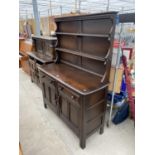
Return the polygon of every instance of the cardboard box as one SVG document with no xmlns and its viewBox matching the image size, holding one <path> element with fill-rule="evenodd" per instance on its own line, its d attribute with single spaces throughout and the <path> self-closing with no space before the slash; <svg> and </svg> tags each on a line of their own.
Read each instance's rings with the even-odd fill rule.
<svg viewBox="0 0 155 155">
<path fill-rule="evenodd" d="M 117 74 L 118 72 L 117 76 L 115 88 L 114 92 L 116 93 L 120 93 L 121 88 L 122 80 L 124 69 L 125 68 L 121 67 L 117 69 Z M 114 79 L 115 68 L 113 67 L 111 67 L 110 74 L 110 78 L 109 79 L 110 83 L 108 89 L 110 91 L 114 90 L 113 89 Z"/>
</svg>

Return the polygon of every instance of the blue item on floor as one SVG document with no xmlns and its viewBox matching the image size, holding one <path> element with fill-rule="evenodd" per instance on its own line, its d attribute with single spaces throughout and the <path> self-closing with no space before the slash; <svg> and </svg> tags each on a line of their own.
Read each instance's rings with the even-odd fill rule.
<svg viewBox="0 0 155 155">
<path fill-rule="evenodd" d="M 120 92 L 119 94 L 115 94 L 114 97 L 114 104 L 118 103 L 116 102 L 121 102 L 125 97 L 125 96 L 124 92 Z M 108 93 L 107 96 L 107 100 L 110 101 L 111 101 L 112 97 L 112 93 Z"/>
<path fill-rule="evenodd" d="M 118 124 L 124 121 L 129 115 L 129 104 L 128 103 L 124 103 L 121 108 L 117 111 L 112 121 L 114 124 Z"/>
<path fill-rule="evenodd" d="M 123 75 L 122 79 L 121 88 L 121 92 L 126 92 L 126 88 L 125 75 Z"/>
</svg>

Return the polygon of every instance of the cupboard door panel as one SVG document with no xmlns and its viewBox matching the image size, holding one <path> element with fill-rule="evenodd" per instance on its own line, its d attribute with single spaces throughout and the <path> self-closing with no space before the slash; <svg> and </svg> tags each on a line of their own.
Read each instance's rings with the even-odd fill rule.
<svg viewBox="0 0 155 155">
<path fill-rule="evenodd" d="M 59 99 L 60 103 L 60 118 L 61 116 L 61 115 L 67 119 L 69 123 L 70 122 L 75 128 L 79 128 L 80 124 L 79 123 L 80 107 L 79 99 L 79 95 L 74 92 L 73 92 L 67 88 L 59 85 L 58 94 L 59 92 L 60 101 Z"/>
<path fill-rule="evenodd" d="M 40 73 L 40 78 L 42 89 L 44 101 L 44 104 L 46 104 L 50 106 L 50 108 L 52 108 L 56 113 L 57 111 L 57 97 L 56 99 L 57 94 L 56 87 L 56 83 L 53 79 L 48 77 L 48 76 L 41 72 Z"/>
<path fill-rule="evenodd" d="M 80 120 L 79 117 L 79 109 L 78 109 L 71 104 L 70 107 L 70 119 L 73 124 L 78 127 L 79 127 Z"/>
<path fill-rule="evenodd" d="M 61 97 L 61 101 L 60 99 L 61 103 L 61 112 L 68 120 L 69 118 L 68 108 L 69 104 L 66 99 L 65 99 Z"/>
</svg>

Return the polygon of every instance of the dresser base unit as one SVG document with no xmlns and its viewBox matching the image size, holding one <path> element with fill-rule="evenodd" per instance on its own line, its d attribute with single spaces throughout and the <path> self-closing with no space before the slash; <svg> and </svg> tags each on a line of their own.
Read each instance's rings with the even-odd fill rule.
<svg viewBox="0 0 155 155">
<path fill-rule="evenodd" d="M 98 129 L 100 129 L 100 134 L 104 133 L 103 132 L 104 124 L 104 120 L 106 108 L 106 102 L 105 97 L 107 90 L 108 84 L 104 82 L 104 85 L 100 85 L 100 78 L 89 73 L 80 70 L 76 70 L 72 67 L 64 64 L 50 64 L 43 67 L 39 67 L 39 72 L 41 85 L 43 96 L 44 106 L 45 108 L 49 107 L 73 130 L 80 139 L 80 144 L 81 148 L 85 148 L 86 142 L 86 138 Z M 89 85 L 89 81 L 86 83 L 84 76 L 83 78 L 77 77 L 74 71 L 79 75 L 83 74 L 83 75 L 87 76 L 87 80 L 93 80 L 95 84 L 90 84 Z M 73 83 L 70 86 L 69 83 Z M 79 85 L 82 84 L 82 87 Z M 62 73 L 64 69 L 64 73 Z M 73 72 L 69 72 L 73 70 Z M 97 86 L 95 89 L 96 84 Z"/>
</svg>

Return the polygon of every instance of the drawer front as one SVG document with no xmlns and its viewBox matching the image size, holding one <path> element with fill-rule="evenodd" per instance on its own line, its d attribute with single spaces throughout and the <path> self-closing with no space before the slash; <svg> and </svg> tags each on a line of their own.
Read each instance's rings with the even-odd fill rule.
<svg viewBox="0 0 155 155">
<path fill-rule="evenodd" d="M 69 101 L 73 103 L 73 105 L 79 108 L 80 107 L 79 103 L 80 105 L 80 95 L 74 92 L 70 89 L 65 87 L 60 84 L 58 84 L 58 90 L 61 97 L 62 95 L 62 97 L 67 99 Z"/>
</svg>

